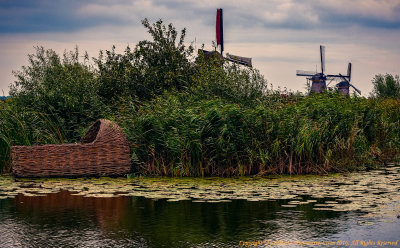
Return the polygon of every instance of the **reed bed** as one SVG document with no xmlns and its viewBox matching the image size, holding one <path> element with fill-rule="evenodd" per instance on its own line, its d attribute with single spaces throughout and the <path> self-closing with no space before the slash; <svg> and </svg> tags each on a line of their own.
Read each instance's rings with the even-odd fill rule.
<svg viewBox="0 0 400 248">
<path fill-rule="evenodd" d="M 132 160 L 136 167 L 136 171 L 143 174 L 178 176 L 232 176 L 243 175 L 325 173 L 336 171 L 348 171 L 375 166 L 398 156 L 400 145 L 400 100 L 382 100 L 348 97 L 333 93 L 328 94 L 298 97 L 292 101 L 286 99 L 286 102 L 270 100 L 251 107 L 221 99 L 206 99 L 201 101 L 191 99 L 188 95 L 173 95 L 163 96 L 144 106 L 133 116 L 124 116 L 119 120 L 127 133 L 132 146 Z"/>
<path fill-rule="evenodd" d="M 4 101 L 0 101 L 0 172 L 8 172 L 11 170 L 10 165 L 10 147 L 14 145 L 28 145 L 39 144 L 62 143 L 64 142 L 64 135 L 58 124 L 49 116 L 45 114 L 33 111 L 17 109 L 15 105 L 11 103 L 11 99 Z"/>
</svg>

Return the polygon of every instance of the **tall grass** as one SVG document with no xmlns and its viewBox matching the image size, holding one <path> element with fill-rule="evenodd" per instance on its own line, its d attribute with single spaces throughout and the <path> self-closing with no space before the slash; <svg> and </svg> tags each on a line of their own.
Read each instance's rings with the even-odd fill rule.
<svg viewBox="0 0 400 248">
<path fill-rule="evenodd" d="M 233 104 L 221 98 L 201 101 L 190 99 L 190 95 L 172 94 L 160 97 L 142 107 L 139 112 L 131 116 L 124 115 L 118 119 L 127 133 L 132 145 L 132 158 L 138 172 L 146 174 L 181 176 L 226 176 L 274 173 L 283 174 L 322 173 L 353 170 L 367 166 L 373 166 L 385 160 L 394 159 L 400 148 L 400 128 L 399 123 L 400 101 L 392 100 L 380 100 L 344 97 L 338 94 L 329 94 L 299 97 L 295 101 L 283 103 L 280 101 L 263 103 L 250 107 L 240 104 Z"/>
<path fill-rule="evenodd" d="M 22 111 L 11 104 L 8 103 L 11 99 L 4 101 L 0 101 L 0 172 L 9 172 L 11 168 L 10 165 L 10 147 L 14 145 L 28 145 L 54 143 L 63 143 L 64 137 L 63 131 L 55 121 L 49 116 L 45 114 L 31 111 Z"/>
</svg>

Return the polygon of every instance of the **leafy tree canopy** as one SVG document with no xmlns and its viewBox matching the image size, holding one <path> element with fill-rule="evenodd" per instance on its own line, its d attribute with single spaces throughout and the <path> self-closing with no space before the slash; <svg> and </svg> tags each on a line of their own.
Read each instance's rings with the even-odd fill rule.
<svg viewBox="0 0 400 248">
<path fill-rule="evenodd" d="M 382 75 L 380 74 L 375 76 L 375 77 L 372 81 L 374 87 L 373 90 L 373 95 L 380 98 L 391 98 L 400 99 L 400 82 L 399 75 L 394 76 L 390 74 Z"/>
</svg>

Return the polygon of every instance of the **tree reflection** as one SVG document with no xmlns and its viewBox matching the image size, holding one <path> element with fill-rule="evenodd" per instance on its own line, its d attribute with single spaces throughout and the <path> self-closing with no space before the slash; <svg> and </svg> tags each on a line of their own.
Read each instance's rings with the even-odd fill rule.
<svg viewBox="0 0 400 248">
<path fill-rule="evenodd" d="M 86 197 L 65 191 L 44 196 L 33 197 L 20 194 L 13 199 L 11 204 L 0 204 L 0 215 L 4 215 L 6 210 L 19 224 L 28 228 L 20 236 L 16 235 L 16 239 L 30 239 L 25 235 L 47 235 L 47 238 L 39 239 L 37 244 L 45 246 L 57 239 L 63 240 L 66 236 L 71 239 L 89 239 L 88 235 L 94 235 L 92 239 L 105 244 L 116 242 L 121 246 L 128 246 L 133 244 L 151 247 L 183 247 L 210 244 L 210 240 L 221 246 L 237 245 L 240 240 L 306 239 L 310 240 L 346 230 L 345 219 L 347 214 L 330 211 L 314 211 L 311 204 L 302 205 L 295 208 L 282 208 L 281 205 L 286 204 L 287 200 L 250 202 L 243 200 L 234 200 L 230 202 L 208 203 L 198 203 L 190 201 L 169 202 L 165 200 L 154 200 L 141 197 L 116 197 L 106 198 Z"/>
</svg>

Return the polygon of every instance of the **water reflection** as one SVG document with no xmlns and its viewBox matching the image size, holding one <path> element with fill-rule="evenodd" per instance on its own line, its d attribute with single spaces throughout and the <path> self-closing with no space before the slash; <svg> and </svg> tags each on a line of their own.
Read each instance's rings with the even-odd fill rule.
<svg viewBox="0 0 400 248">
<path fill-rule="evenodd" d="M 358 216 L 357 212 L 352 213 L 328 211 L 315 211 L 310 204 L 298 206 L 290 209 L 280 207 L 286 204 L 288 200 L 251 202 L 243 200 L 235 200 L 231 202 L 209 203 L 198 203 L 190 201 L 168 202 L 164 200 L 153 200 L 140 197 L 130 197 L 126 196 L 106 198 L 86 197 L 63 190 L 58 193 L 52 193 L 45 196 L 26 196 L 19 194 L 13 199 L 0 200 L 0 219 L 1 247 L 112 247 L 227 247 L 238 246 L 240 240 L 248 241 L 263 240 L 325 240 L 329 241 L 333 238 L 341 238 L 347 231 L 352 230 Z"/>
</svg>

